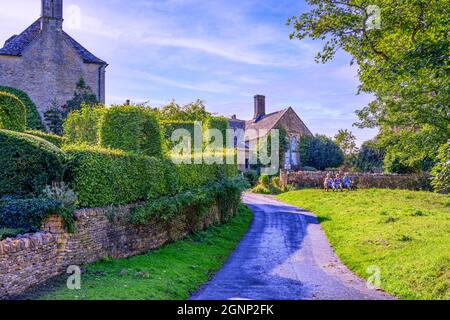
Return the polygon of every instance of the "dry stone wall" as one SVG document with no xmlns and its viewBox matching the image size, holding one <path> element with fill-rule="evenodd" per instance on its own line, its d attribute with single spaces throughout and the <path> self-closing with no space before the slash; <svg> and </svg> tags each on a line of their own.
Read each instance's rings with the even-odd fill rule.
<svg viewBox="0 0 450 320">
<path fill-rule="evenodd" d="M 75 213 L 76 219 L 76 232 L 72 234 L 67 233 L 62 219 L 58 216 L 52 216 L 44 222 L 42 232 L 20 236 L 14 239 L 8 239 L 0 242 L 0 299 L 7 299 L 19 294 L 58 275 L 66 272 L 68 266 L 90 263 L 106 258 L 124 258 L 144 253 L 157 248 L 171 241 L 182 239 L 191 232 L 201 230 L 213 224 L 223 222 L 218 206 L 211 207 L 208 213 L 202 219 L 192 219 L 192 215 L 187 212 L 183 213 L 169 223 L 165 223 L 158 221 L 151 221 L 143 226 L 136 226 L 129 223 L 130 210 L 139 204 L 105 208 L 80 210 Z"/>
</svg>

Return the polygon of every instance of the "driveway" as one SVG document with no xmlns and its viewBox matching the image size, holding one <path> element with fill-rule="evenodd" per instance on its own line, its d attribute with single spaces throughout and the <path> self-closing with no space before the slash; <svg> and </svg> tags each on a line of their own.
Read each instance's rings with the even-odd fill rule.
<svg viewBox="0 0 450 320">
<path fill-rule="evenodd" d="M 393 299 L 389 295 L 380 291 L 368 289 L 365 281 L 357 277 L 342 264 L 333 251 L 315 215 L 311 213 L 275 200 L 271 197 L 251 194 L 245 194 L 244 201 L 254 213 L 254 220 L 248 232 L 224 266 L 210 281 L 190 298 L 194 300 L 232 300 L 239 299 L 262 300 L 338 300 Z"/>
</svg>

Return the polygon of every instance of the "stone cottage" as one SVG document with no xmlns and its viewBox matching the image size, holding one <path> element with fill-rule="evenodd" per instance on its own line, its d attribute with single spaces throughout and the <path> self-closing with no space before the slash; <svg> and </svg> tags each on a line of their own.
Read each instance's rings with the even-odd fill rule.
<svg viewBox="0 0 450 320">
<path fill-rule="evenodd" d="M 254 116 L 252 120 L 247 121 L 238 119 L 237 116 L 232 116 L 230 123 L 231 128 L 235 130 L 248 130 L 252 129 L 257 131 L 261 130 L 265 130 L 269 131 L 276 128 L 282 128 L 286 130 L 289 140 L 290 146 L 284 157 L 284 163 L 280 166 L 287 170 L 294 170 L 299 168 L 301 164 L 300 160 L 300 155 L 298 151 L 298 142 L 303 135 L 312 136 L 312 133 L 291 106 L 286 109 L 268 114 L 266 114 L 266 100 L 264 95 L 256 95 L 254 98 Z M 245 165 L 240 167 L 241 171 L 246 171 L 250 168 L 248 158 Z"/>
<path fill-rule="evenodd" d="M 27 93 L 36 105 L 41 115 L 51 106 L 51 102 L 55 100 L 59 105 L 63 105 L 72 98 L 78 81 L 82 78 L 97 96 L 101 103 L 105 103 L 105 70 L 108 64 L 92 54 L 63 30 L 63 0 L 42 0 L 42 10 L 41 17 L 19 35 L 15 35 L 8 39 L 0 50 L 0 85 L 19 89 Z"/>
</svg>

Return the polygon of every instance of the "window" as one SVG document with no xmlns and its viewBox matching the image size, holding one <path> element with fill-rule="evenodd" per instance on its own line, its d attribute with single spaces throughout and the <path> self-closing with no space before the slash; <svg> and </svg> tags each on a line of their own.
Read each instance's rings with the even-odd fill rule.
<svg viewBox="0 0 450 320">
<path fill-rule="evenodd" d="M 296 137 L 293 137 L 291 140 L 291 162 L 293 166 L 298 166 L 298 141 Z"/>
</svg>

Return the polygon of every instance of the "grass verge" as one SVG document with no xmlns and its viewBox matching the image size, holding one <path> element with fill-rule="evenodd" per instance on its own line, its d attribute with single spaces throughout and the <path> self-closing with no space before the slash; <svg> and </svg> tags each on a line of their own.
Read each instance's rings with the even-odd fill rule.
<svg viewBox="0 0 450 320">
<path fill-rule="evenodd" d="M 275 197 L 280 200 L 311 211 L 317 214 L 328 238 L 341 260 L 354 272 L 363 278 L 367 278 L 371 275 L 367 272 L 370 266 L 378 266 L 381 271 L 381 288 L 402 299 L 450 299 L 450 196 L 433 193 L 382 189 L 363 190 L 350 193 L 326 193 L 322 191 L 309 189 L 290 192 Z"/>
<path fill-rule="evenodd" d="M 51 300 L 182 300 L 186 299 L 203 284 L 209 280 L 214 273 L 218 271 L 246 232 L 253 217 L 249 209 L 241 205 L 238 215 L 228 223 L 220 226 L 213 226 L 202 232 L 197 233 L 184 240 L 167 245 L 158 250 L 149 252 L 148 254 L 127 259 L 107 260 L 86 266 L 86 271 L 82 276 L 81 290 L 73 291 L 67 289 L 65 283 L 61 283 L 51 292 L 39 296 L 40 299 Z"/>
</svg>

